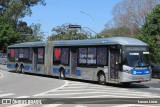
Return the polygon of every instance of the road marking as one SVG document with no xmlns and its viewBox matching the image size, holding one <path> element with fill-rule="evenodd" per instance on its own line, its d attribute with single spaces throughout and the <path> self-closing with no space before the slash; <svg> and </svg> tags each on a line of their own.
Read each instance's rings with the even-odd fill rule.
<svg viewBox="0 0 160 107">
<path fill-rule="evenodd" d="M 19 96 L 17 97 L 13 97 L 16 98 L 29 98 L 31 96 Z"/>
<path fill-rule="evenodd" d="M 153 90 L 160 91 L 160 88 L 149 87 L 151 88 L 148 89 Z"/>
<path fill-rule="evenodd" d="M 103 98 L 107 97 L 114 98 L 126 98 L 128 96 L 125 95 L 113 95 L 109 94 L 111 95 L 98 95 L 92 96 L 94 95 L 90 96 L 86 96 L 72 97 L 67 97 L 70 98 L 102 98 L 103 96 Z M 138 98 L 136 97 L 138 96 L 129 96 L 131 98 Z M 139 98 L 145 98 L 143 97 L 138 97 Z M 151 96 L 151 98 L 152 98 L 152 97 Z"/>
<path fill-rule="evenodd" d="M 86 107 L 88 106 L 79 105 L 77 105 L 75 106 L 73 107 Z"/>
<path fill-rule="evenodd" d="M 50 104 L 42 107 L 57 107 L 63 104 Z"/>
<path fill-rule="evenodd" d="M 0 78 L 3 78 L 3 74 L 1 72 L 0 74 Z"/>
<path fill-rule="evenodd" d="M 140 94 L 143 92 L 133 91 L 126 91 L 114 89 L 109 90 L 111 89 L 108 90 L 107 88 L 105 89 L 81 89 L 71 90 L 65 89 L 61 90 L 57 90 L 57 92 L 82 92 L 85 91 L 83 92 L 89 91 L 100 92 L 109 93 L 107 92 L 116 93 L 125 92 L 126 93 L 127 92 L 133 94 Z M 152 95 L 153 95 L 153 94 L 145 92 L 145 94 Z"/>
<path fill-rule="evenodd" d="M 46 94 L 46 93 L 53 92 L 57 91 L 58 90 L 62 89 L 67 86 L 68 86 L 68 82 L 69 83 L 67 80 L 63 80 L 65 81 L 65 84 L 59 87 L 52 90 L 47 91 L 39 94 L 33 95 L 34 97 L 38 96 L 42 96 Z"/>
<path fill-rule="evenodd" d="M 11 95 L 16 95 L 13 93 L 8 93 L 6 94 L 1 94 L 0 97 L 10 96 Z"/>
<path fill-rule="evenodd" d="M 31 104 L 17 104 L 8 106 L 6 107 L 24 107 L 29 105 Z"/>
<path fill-rule="evenodd" d="M 99 91 L 98 92 L 95 92 L 95 91 L 94 92 L 83 92 L 83 93 L 59 93 L 59 94 L 56 93 L 55 94 L 44 94 L 42 96 L 67 96 L 67 95 L 78 95 L 79 94 L 79 95 L 82 95 L 82 94 L 94 94 L 95 93 L 95 94 L 104 94 L 105 93 L 106 94 L 106 91 L 105 92 L 99 92 Z M 134 94 L 134 93 L 125 93 L 125 96 L 139 96 L 139 97 L 142 97 L 143 96 L 143 97 L 148 97 L 148 96 L 151 96 L 150 92 L 149 94 L 144 94 L 144 95 L 141 95 L 141 94 Z M 110 91 L 110 93 L 107 93 L 107 95 L 106 96 L 112 96 L 112 95 L 124 95 L 124 93 L 119 93 L 118 91 L 117 92 L 112 92 Z M 159 97 L 159 96 L 154 96 L 154 97 Z M 103 95 L 100 95 L 103 96 Z M 153 95 L 153 94 L 152 95 Z M 41 95 L 40 95 L 41 96 Z M 89 97 L 89 96 L 88 96 Z"/>
<path fill-rule="evenodd" d="M 73 89 L 78 88 L 75 90 L 79 89 L 79 90 L 88 88 L 86 89 L 100 89 L 101 91 L 101 89 L 105 90 L 109 89 L 107 90 L 118 90 L 129 91 L 129 89 L 122 89 L 116 88 L 104 87 L 100 87 L 96 86 L 98 87 L 86 86 L 88 87 L 84 86 L 81 86 L 77 87 L 65 87 L 65 89 Z"/>
</svg>

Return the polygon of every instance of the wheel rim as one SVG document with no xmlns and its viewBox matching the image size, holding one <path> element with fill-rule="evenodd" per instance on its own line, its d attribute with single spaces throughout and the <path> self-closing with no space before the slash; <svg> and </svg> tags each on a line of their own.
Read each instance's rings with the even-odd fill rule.
<svg viewBox="0 0 160 107">
<path fill-rule="evenodd" d="M 105 81 L 105 79 L 104 75 L 100 75 L 100 81 L 103 82 Z"/>
<path fill-rule="evenodd" d="M 19 67 L 16 67 L 16 72 L 19 72 Z"/>
<path fill-rule="evenodd" d="M 62 68 L 59 73 L 60 73 L 59 78 L 61 79 L 65 79 L 65 77 L 64 70 Z"/>
<path fill-rule="evenodd" d="M 61 77 L 64 78 L 63 69 L 61 72 Z"/>
<path fill-rule="evenodd" d="M 24 68 L 21 68 L 21 73 L 24 73 Z"/>
</svg>

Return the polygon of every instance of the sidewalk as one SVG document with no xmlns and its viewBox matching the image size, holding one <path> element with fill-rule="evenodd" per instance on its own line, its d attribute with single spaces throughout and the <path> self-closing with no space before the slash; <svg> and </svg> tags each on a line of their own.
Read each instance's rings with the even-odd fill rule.
<svg viewBox="0 0 160 107">
<path fill-rule="evenodd" d="M 7 65 L 4 65 L 0 64 L 0 69 L 3 69 L 8 70 Z"/>
</svg>

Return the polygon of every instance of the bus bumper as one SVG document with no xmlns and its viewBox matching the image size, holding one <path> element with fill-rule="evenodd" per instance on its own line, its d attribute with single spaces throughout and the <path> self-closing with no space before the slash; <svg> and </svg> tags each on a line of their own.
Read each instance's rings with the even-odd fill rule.
<svg viewBox="0 0 160 107">
<path fill-rule="evenodd" d="M 121 72 L 119 78 L 120 76 L 119 81 L 120 82 L 139 82 L 150 81 L 151 79 L 151 75 L 150 74 L 140 75 L 133 75 L 125 72 Z"/>
</svg>

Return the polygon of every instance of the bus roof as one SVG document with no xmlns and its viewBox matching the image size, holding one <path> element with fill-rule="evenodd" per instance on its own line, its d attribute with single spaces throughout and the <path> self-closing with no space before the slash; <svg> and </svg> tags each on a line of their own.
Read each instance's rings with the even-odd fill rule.
<svg viewBox="0 0 160 107">
<path fill-rule="evenodd" d="M 124 45 L 135 45 L 139 46 L 139 45 L 143 46 L 147 46 L 147 44 L 137 39 L 128 37 L 113 37 L 111 38 L 104 38 L 96 39 L 80 40 L 66 40 L 54 41 L 53 44 L 55 46 L 77 46 L 92 45 L 117 45 L 115 44 Z"/>
<path fill-rule="evenodd" d="M 28 42 L 20 43 L 8 46 L 9 48 L 12 47 L 40 47 L 45 46 L 45 42 L 43 41 L 40 41 L 36 42 Z"/>
<path fill-rule="evenodd" d="M 131 45 L 140 46 L 138 45 L 143 46 L 147 46 L 147 44 L 137 39 L 128 37 L 114 37 L 110 38 L 104 38 L 96 39 L 80 40 L 66 40 L 52 41 L 49 42 L 53 42 L 54 47 L 55 46 L 82 46 L 97 45 L 117 45 L 115 44 L 124 45 Z M 28 42 L 16 44 L 8 46 L 9 48 L 12 47 L 38 47 L 45 46 L 45 42 L 43 41 L 39 41 L 41 42 Z"/>
</svg>

